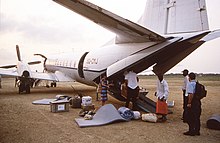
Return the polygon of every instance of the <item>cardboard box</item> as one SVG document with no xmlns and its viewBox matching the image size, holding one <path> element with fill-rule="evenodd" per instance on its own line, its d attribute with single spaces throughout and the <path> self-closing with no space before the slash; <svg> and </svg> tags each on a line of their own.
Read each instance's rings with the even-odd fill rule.
<svg viewBox="0 0 220 143">
<path fill-rule="evenodd" d="M 87 105 L 92 105 L 92 97 L 88 96 L 84 96 L 83 98 L 82 96 L 82 105 L 86 106 Z"/>
<path fill-rule="evenodd" d="M 90 111 L 95 110 L 95 108 L 94 104 L 90 105 L 85 105 L 81 104 L 81 109 L 82 107 L 83 111 Z"/>
<path fill-rule="evenodd" d="M 54 113 L 59 112 L 68 112 L 69 110 L 69 101 L 65 101 L 59 100 L 61 101 L 57 100 L 59 101 L 54 101 L 50 102 L 51 113 L 52 112 Z"/>
</svg>

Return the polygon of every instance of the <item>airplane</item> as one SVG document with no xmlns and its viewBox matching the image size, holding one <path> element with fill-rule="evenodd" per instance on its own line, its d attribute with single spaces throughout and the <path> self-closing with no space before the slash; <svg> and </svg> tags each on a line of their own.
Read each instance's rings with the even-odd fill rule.
<svg viewBox="0 0 220 143">
<path fill-rule="evenodd" d="M 19 88 L 19 94 L 23 92 L 30 93 L 30 88 L 33 83 L 34 83 L 34 79 L 32 78 L 32 74 L 31 70 L 30 65 L 40 64 L 42 62 L 40 61 L 35 61 L 26 63 L 26 62 L 22 60 L 19 47 L 17 44 L 16 47 L 17 58 L 18 58 L 17 64 L 10 65 L 0 66 L 0 68 L 7 69 L 11 69 L 9 70 L 1 70 L 1 74 L 4 75 L 15 76 L 15 88 L 18 84 Z M 12 69 L 9 68 L 16 68 L 16 70 Z"/>
<path fill-rule="evenodd" d="M 125 98 L 120 95 L 120 84 L 123 80 L 125 72 L 131 70 L 137 73 L 139 73 L 153 66 L 153 72 L 157 75 L 165 74 L 169 70 L 206 42 L 219 37 L 220 35 L 220 30 L 209 31 L 206 5 L 204 0 L 173 0 L 169 1 L 165 0 L 147 0 L 145 9 L 143 14 L 137 23 L 132 22 L 113 13 L 105 9 L 85 0 L 52 0 L 55 2 L 76 13 L 77 13 L 110 31 L 116 34 L 115 38 L 111 40 L 104 45 L 100 47 L 92 49 L 79 56 L 74 56 L 70 54 L 62 55 L 52 55 L 51 57 L 40 54 L 35 54 L 44 58 L 44 68 L 47 73 L 33 72 L 31 78 L 48 80 L 56 82 L 63 82 L 74 81 L 96 87 L 100 80 L 100 75 L 105 74 L 114 84 L 111 91 L 112 96 L 124 102 Z M 3 72 L 0 68 L 0 74 L 13 75 L 9 73 Z"/>
<path fill-rule="evenodd" d="M 15 87 L 18 86 L 19 88 L 19 94 L 24 92 L 28 94 L 30 93 L 30 88 L 37 84 L 38 83 L 43 79 L 46 79 L 44 78 L 35 78 L 35 77 L 37 73 L 32 71 L 30 65 L 40 64 L 42 62 L 40 61 L 34 61 L 26 63 L 24 60 L 22 60 L 19 47 L 17 44 L 16 47 L 17 58 L 18 58 L 17 64 L 13 64 L 9 65 L 0 66 L 1 75 L 4 75 L 11 76 L 15 77 Z M 56 86 L 54 82 L 53 83 L 52 81 L 51 86 Z M 15 69 L 10 69 L 12 68 L 17 68 Z M 46 80 L 49 80 L 47 77 Z M 40 72 L 39 74 L 41 74 Z M 37 80 L 38 79 L 40 80 Z"/>
</svg>

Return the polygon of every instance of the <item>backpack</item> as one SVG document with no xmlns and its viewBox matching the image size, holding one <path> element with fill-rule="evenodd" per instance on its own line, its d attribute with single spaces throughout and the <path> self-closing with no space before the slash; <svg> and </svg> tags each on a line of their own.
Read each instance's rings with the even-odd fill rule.
<svg viewBox="0 0 220 143">
<path fill-rule="evenodd" d="M 206 97 L 207 93 L 207 90 L 206 90 L 204 85 L 203 85 L 197 81 L 196 83 L 195 94 L 194 94 L 196 98 L 200 100 L 205 97 Z"/>
</svg>

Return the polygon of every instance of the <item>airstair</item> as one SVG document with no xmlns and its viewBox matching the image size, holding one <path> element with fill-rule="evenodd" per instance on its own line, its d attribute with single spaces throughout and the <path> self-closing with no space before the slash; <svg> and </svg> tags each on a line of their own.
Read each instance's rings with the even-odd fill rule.
<svg viewBox="0 0 220 143">
<path fill-rule="evenodd" d="M 145 95 L 149 94 L 148 93 L 148 91 L 144 91 L 140 90 L 139 94 L 138 98 L 139 97 L 136 102 L 138 107 L 142 110 L 146 112 L 155 113 L 156 111 L 156 103 Z M 111 89 L 109 93 L 111 96 L 119 100 L 120 101 L 124 102 L 126 101 L 126 97 L 122 96 L 120 90 Z"/>
</svg>

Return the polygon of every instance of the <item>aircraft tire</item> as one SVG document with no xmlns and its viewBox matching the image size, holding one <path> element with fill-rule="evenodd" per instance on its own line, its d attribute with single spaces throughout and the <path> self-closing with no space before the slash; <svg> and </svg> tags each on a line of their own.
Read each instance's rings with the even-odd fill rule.
<svg viewBox="0 0 220 143">
<path fill-rule="evenodd" d="M 51 85 L 51 87 L 56 87 L 56 85 L 57 87 L 56 82 L 52 82 Z"/>
</svg>

